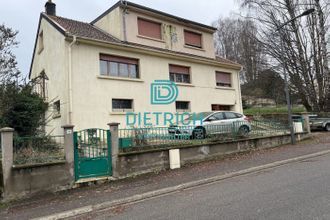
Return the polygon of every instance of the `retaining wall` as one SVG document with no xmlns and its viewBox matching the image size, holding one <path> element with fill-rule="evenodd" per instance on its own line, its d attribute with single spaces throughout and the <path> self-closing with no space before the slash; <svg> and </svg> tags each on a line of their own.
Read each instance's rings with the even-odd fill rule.
<svg viewBox="0 0 330 220">
<path fill-rule="evenodd" d="M 36 165 L 13 166 L 11 173 L 10 178 L 8 178 L 6 184 L 6 188 L 7 200 L 24 197 L 30 194 L 33 194 L 47 192 L 54 192 L 70 188 L 72 185 L 72 177 L 70 173 L 66 161 L 61 162 Z"/>
<path fill-rule="evenodd" d="M 186 146 L 171 148 L 171 147 L 160 149 L 156 149 L 136 152 L 122 153 L 118 154 L 118 161 L 117 168 L 119 176 L 123 177 L 145 173 L 154 172 L 166 169 L 169 169 L 169 149 L 180 149 L 180 161 L 183 166 L 187 164 L 195 163 L 216 158 L 223 157 L 230 154 L 245 152 L 254 149 L 260 149 L 271 148 L 291 143 L 290 135 L 282 135 L 280 136 L 267 137 L 259 138 L 255 138 L 238 141 L 233 141 L 218 143 L 213 143 L 201 145 Z M 306 133 L 296 135 L 298 140 L 306 139 L 310 136 Z"/>
</svg>

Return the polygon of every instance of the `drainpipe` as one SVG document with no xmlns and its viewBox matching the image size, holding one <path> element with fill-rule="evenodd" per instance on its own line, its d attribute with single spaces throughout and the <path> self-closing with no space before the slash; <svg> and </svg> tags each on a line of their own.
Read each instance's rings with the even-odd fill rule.
<svg viewBox="0 0 330 220">
<path fill-rule="evenodd" d="M 72 42 L 69 45 L 69 55 L 68 60 L 69 58 L 69 64 L 68 81 L 68 100 L 69 105 L 68 114 L 68 124 L 72 125 L 72 114 L 73 106 L 72 101 L 73 103 L 72 81 L 72 48 L 75 43 L 76 43 L 77 39 L 75 35 L 74 34 Z"/>
<path fill-rule="evenodd" d="M 238 100 L 239 98 L 238 102 L 240 105 L 240 112 L 243 113 L 242 99 L 241 90 L 240 79 L 240 75 L 243 70 L 243 67 L 240 68 L 242 69 L 238 72 L 237 76 L 238 90 Z"/>
<path fill-rule="evenodd" d="M 124 5 L 122 18 L 123 20 L 123 30 L 124 40 L 126 43 L 127 39 L 127 32 L 126 21 L 127 7 L 127 3 L 126 1 L 122 2 L 124 1 L 120 2 Z"/>
</svg>

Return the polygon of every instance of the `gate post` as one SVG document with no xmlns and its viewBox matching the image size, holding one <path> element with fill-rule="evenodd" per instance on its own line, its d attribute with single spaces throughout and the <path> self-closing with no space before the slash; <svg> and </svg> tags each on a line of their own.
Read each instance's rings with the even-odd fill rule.
<svg viewBox="0 0 330 220">
<path fill-rule="evenodd" d="M 2 128 L 1 130 L 0 128 L 1 138 L 2 158 L 2 162 L 3 182 L 3 197 L 4 199 L 8 199 L 10 197 L 11 193 L 11 184 L 12 186 L 11 179 L 11 174 L 13 163 L 13 137 L 14 129 L 10 128 Z"/>
<path fill-rule="evenodd" d="M 108 126 L 110 127 L 111 137 L 111 143 L 112 169 L 113 177 L 117 178 L 118 176 L 119 178 L 118 167 L 117 168 L 118 163 L 119 145 L 119 141 L 118 128 L 120 124 L 115 122 L 113 123 L 109 123 Z"/>
<path fill-rule="evenodd" d="M 73 134 L 73 130 L 74 126 L 72 125 L 65 125 L 61 127 L 64 129 L 64 146 L 66 162 L 68 166 L 69 172 L 72 180 L 74 180 L 74 174 L 75 176 L 74 169 L 74 147 Z"/>
<path fill-rule="evenodd" d="M 303 126 L 304 130 L 305 131 L 309 134 L 311 134 L 310 122 L 309 118 L 309 114 L 307 113 L 302 113 L 303 122 Z"/>
</svg>

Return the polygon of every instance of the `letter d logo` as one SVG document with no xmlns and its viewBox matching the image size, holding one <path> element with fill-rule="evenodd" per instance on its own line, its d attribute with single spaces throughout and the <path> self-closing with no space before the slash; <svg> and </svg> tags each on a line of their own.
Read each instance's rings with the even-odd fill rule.
<svg viewBox="0 0 330 220">
<path fill-rule="evenodd" d="M 178 96 L 178 89 L 174 82 L 167 80 L 155 80 L 151 85 L 151 104 L 156 105 L 166 105 L 175 102 Z"/>
</svg>

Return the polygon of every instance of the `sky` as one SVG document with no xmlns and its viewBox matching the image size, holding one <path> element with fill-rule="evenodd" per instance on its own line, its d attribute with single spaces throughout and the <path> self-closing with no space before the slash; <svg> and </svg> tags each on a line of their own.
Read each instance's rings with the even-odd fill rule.
<svg viewBox="0 0 330 220">
<path fill-rule="evenodd" d="M 26 76 L 29 71 L 34 44 L 40 12 L 44 12 L 44 6 L 47 0 L 0 0 L 0 23 L 4 23 L 7 27 L 11 27 L 15 30 L 19 31 L 17 38 L 20 44 L 14 51 L 17 58 L 18 66 L 21 72 Z M 238 7 L 237 0 L 209 0 L 205 1 L 185 0 L 131 0 L 129 1 L 171 14 L 198 22 L 209 25 L 219 17 L 226 17 L 238 11 Z M 68 18 L 86 22 L 90 22 L 117 2 L 117 0 L 95 0 L 91 1 L 73 0 L 53 0 L 57 6 L 57 15 Z"/>
</svg>

